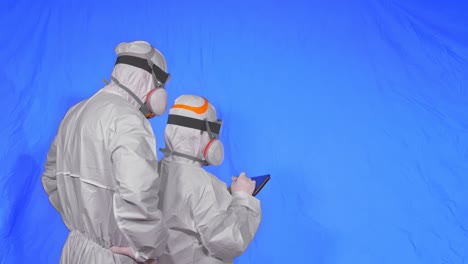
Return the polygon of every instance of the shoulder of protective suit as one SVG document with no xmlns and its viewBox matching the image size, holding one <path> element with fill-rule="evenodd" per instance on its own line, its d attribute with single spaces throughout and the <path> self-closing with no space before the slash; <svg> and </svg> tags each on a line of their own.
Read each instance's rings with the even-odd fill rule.
<svg viewBox="0 0 468 264">
<path fill-rule="evenodd" d="M 85 104 L 88 99 L 80 101 L 79 102 L 69 108 L 65 114 L 65 118 L 66 117 L 73 114 L 73 113 L 77 111 L 76 110 L 80 108 Z"/>
<path fill-rule="evenodd" d="M 103 92 L 103 93 L 99 95 L 102 99 L 100 99 L 106 101 L 109 105 L 117 109 L 123 109 L 121 110 L 131 109 L 137 112 L 137 108 L 134 106 L 121 95 L 119 94 Z"/>
<path fill-rule="evenodd" d="M 201 168 L 203 171 L 203 184 L 207 184 L 211 185 L 216 188 L 226 189 L 227 188 L 226 183 L 223 182 L 223 181 L 213 174 Z"/>
<path fill-rule="evenodd" d="M 109 115 L 109 117 L 117 117 L 121 116 L 134 115 L 138 118 L 147 120 L 142 113 L 134 106 L 129 102 L 119 95 L 110 93 L 102 93 L 96 97 L 96 100 L 102 110 L 97 112 Z"/>
<path fill-rule="evenodd" d="M 184 163 L 174 162 L 178 168 L 177 170 L 182 174 L 187 176 L 188 177 L 192 178 L 193 182 L 193 185 L 202 185 L 206 184 L 210 182 L 212 177 L 216 177 L 215 176 L 208 172 L 202 167 L 196 166 L 194 164 Z"/>
<path fill-rule="evenodd" d="M 148 133 L 152 134 L 151 127 L 148 121 L 140 111 L 121 96 L 114 94 L 103 93 L 94 97 L 92 101 L 87 104 L 93 111 L 94 118 L 101 120 L 100 122 L 107 125 L 109 130 L 116 132 L 129 132 L 136 128 L 144 130 L 148 130 Z"/>
</svg>

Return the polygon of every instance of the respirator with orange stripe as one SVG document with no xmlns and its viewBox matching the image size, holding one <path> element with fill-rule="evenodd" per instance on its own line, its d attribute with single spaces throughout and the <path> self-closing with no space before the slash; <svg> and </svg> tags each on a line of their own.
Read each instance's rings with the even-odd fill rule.
<svg viewBox="0 0 468 264">
<path fill-rule="evenodd" d="M 200 134 L 207 132 L 210 139 L 208 143 L 203 148 L 203 153 L 202 151 L 203 159 L 165 148 L 160 150 L 167 155 L 172 155 L 179 156 L 200 162 L 203 166 L 212 165 L 217 166 L 221 164 L 224 158 L 224 147 L 222 143 L 219 139 L 220 132 L 222 125 L 222 120 L 212 121 L 205 120 L 179 115 L 169 114 L 167 124 L 185 127 L 200 130 Z M 208 101 L 204 98 L 205 104 L 200 107 L 195 107 L 177 104 L 172 107 L 174 108 L 179 108 L 189 110 L 195 113 L 200 114 L 205 113 L 208 107 Z"/>
<path fill-rule="evenodd" d="M 118 57 L 115 64 L 127 64 L 141 69 L 146 71 L 152 75 L 154 82 L 154 88 L 149 91 L 147 95 L 144 103 L 128 88 L 120 83 L 114 76 L 111 76 L 112 81 L 130 94 L 141 107 L 139 109 L 148 119 L 157 116 L 162 115 L 165 111 L 167 107 L 167 93 L 165 89 L 165 85 L 171 75 L 165 72 L 149 59 L 138 57 L 134 55 L 124 55 Z M 147 57 L 151 58 L 152 54 Z"/>
</svg>

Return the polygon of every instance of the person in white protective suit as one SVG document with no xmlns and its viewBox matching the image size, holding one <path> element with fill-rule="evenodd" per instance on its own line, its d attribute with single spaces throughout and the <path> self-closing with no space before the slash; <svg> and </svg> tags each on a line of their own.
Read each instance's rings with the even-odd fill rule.
<svg viewBox="0 0 468 264">
<path fill-rule="evenodd" d="M 169 232 L 163 221 L 161 212 L 157 207 L 160 180 L 158 170 L 155 135 L 147 118 L 165 113 L 167 102 L 167 96 L 164 86 L 169 77 L 163 55 L 144 40 L 127 43 L 120 43 L 116 48 L 117 60 L 112 73 L 111 82 L 88 99 L 78 103 L 69 109 L 61 123 L 48 153 L 42 183 L 51 203 L 60 214 L 70 232 L 63 248 L 60 263 L 67 264 L 84 263 L 88 264 L 133 263 L 155 259 L 165 250 Z M 111 247 L 128 247 L 130 257 L 113 253 Z"/>
<path fill-rule="evenodd" d="M 231 193 L 225 183 L 205 170 L 202 166 L 221 164 L 224 158 L 224 149 L 219 137 L 222 121 L 217 119 L 217 114 L 215 109 L 205 98 L 192 95 L 182 95 L 176 99 L 175 104 L 169 111 L 168 121 L 165 131 L 165 138 L 166 148 L 161 150 L 165 155 L 160 162 L 160 173 L 161 181 L 159 206 L 163 213 L 164 218 L 170 234 L 167 251 L 158 260 L 158 264 L 177 264 L 200 263 L 206 264 L 233 263 L 233 258 L 241 255 L 253 239 L 261 221 L 261 212 L 260 201 L 252 195 L 256 183 L 241 173 L 239 177 L 233 177 L 233 181 L 230 187 Z"/>
</svg>

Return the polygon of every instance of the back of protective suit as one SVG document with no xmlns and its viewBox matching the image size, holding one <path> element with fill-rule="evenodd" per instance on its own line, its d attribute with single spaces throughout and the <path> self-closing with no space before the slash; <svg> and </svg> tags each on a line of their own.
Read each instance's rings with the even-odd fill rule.
<svg viewBox="0 0 468 264">
<path fill-rule="evenodd" d="M 179 157 L 163 157 L 160 166 L 161 185 L 160 192 L 160 206 L 169 229 L 168 252 L 158 259 L 158 264 L 171 264 L 206 263 L 210 264 L 233 263 L 233 258 L 242 254 L 253 239 L 261 220 L 261 212 L 259 200 L 252 196 L 242 192 L 231 195 L 228 191 L 226 184 L 213 175 L 205 171 L 198 163 Z"/>
<path fill-rule="evenodd" d="M 91 98 L 78 104 L 70 109 L 61 123 L 59 130 L 49 151 L 42 182 L 52 204 L 59 212 L 70 232 L 62 252 L 61 263 L 135 263 L 132 259 L 121 255 L 115 255 L 108 249 L 112 246 L 130 246 L 135 252 L 136 257 L 148 259 L 155 257 L 162 253 L 167 239 L 167 231 L 162 222 L 161 212 L 157 208 L 158 198 L 154 191 L 159 189 L 159 178 L 157 170 L 157 160 L 154 134 L 148 121 L 138 110 L 120 95 L 102 89 Z"/>
</svg>

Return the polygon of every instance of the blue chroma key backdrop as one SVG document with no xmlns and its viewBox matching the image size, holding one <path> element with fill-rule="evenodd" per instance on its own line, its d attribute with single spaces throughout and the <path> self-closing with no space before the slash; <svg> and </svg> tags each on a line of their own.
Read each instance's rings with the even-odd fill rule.
<svg viewBox="0 0 468 264">
<path fill-rule="evenodd" d="M 4 113 L 0 115 L 0 263 L 57 263 L 68 232 L 59 215 L 50 204 L 41 184 L 40 178 L 48 149 L 60 122 L 69 107 L 91 95 L 104 86 L 103 78 L 109 79 L 116 57 L 114 49 L 121 42 L 147 40 L 165 55 L 172 78 L 167 86 L 170 105 L 181 94 L 203 95 L 214 105 L 224 122 L 221 135 L 226 155 L 223 165 L 207 169 L 229 184 L 231 177 L 245 171 L 249 177 L 271 174 L 271 179 L 257 196 L 261 200 L 263 216 L 257 235 L 246 251 L 235 263 L 413 264 L 468 263 L 468 28 L 467 1 L 307 0 L 272 1 L 263 0 L 211 1 L 152 1 L 148 0 L 118 1 L 73 0 L 69 1 L 2 0 L 0 4 L 0 80 L 1 89 L 0 104 Z M 164 147 L 164 129 L 167 113 L 151 120 L 157 140 L 157 148 Z"/>
</svg>

